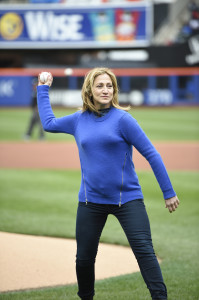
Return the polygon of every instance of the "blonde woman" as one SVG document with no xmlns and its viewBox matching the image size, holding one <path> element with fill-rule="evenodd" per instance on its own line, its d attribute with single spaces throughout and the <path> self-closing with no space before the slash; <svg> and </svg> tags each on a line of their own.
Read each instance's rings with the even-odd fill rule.
<svg viewBox="0 0 199 300">
<path fill-rule="evenodd" d="M 167 208 L 172 212 L 178 207 L 179 201 L 173 188 L 161 157 L 134 118 L 118 104 L 118 89 L 116 77 L 112 71 L 106 68 L 95 68 L 86 75 L 82 90 L 83 107 L 81 111 L 61 118 L 55 118 L 49 100 L 49 88 L 54 80 L 50 74 L 46 84 L 38 83 L 38 105 L 40 117 L 45 130 L 51 132 L 60 132 L 74 135 L 79 151 L 82 176 L 79 194 L 79 201 L 77 213 L 76 228 L 77 251 L 76 258 L 76 269 L 78 285 L 78 294 L 81 299 L 87 300 L 93 299 L 95 293 L 94 289 L 95 275 L 94 266 L 101 234 L 109 214 L 113 214 L 119 221 L 125 233 L 139 265 L 141 273 L 153 299 L 167 299 L 167 291 L 164 283 L 159 264 L 155 255 L 151 238 L 150 226 L 144 203 L 142 192 L 132 159 L 132 152 L 133 146 L 149 161 L 163 194 Z"/>
</svg>

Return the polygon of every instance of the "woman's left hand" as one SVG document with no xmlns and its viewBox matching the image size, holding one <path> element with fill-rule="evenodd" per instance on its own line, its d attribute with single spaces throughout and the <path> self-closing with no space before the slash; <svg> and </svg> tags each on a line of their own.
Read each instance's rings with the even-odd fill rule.
<svg viewBox="0 0 199 300">
<path fill-rule="evenodd" d="M 169 212 L 171 213 L 176 210 L 180 202 L 177 196 L 175 196 L 171 198 L 165 200 L 165 204 L 166 204 L 165 208 L 168 208 Z"/>
</svg>

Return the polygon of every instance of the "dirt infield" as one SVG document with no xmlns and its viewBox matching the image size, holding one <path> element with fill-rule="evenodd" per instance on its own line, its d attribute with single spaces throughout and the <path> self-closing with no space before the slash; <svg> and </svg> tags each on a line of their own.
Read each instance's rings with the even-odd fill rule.
<svg viewBox="0 0 199 300">
<path fill-rule="evenodd" d="M 24 289 L 62 285 L 76 282 L 75 271 L 75 261 L 76 243 L 72 240 L 53 238 L 30 236 L 0 232 L 0 292 Z M 0 168 L 37 169 L 80 169 L 77 146 L 73 143 L 58 143 L 46 142 L 0 142 Z M 96 279 L 100 279 L 135 272 L 139 270 L 137 263 L 130 248 L 118 246 L 100 244 L 96 265 Z M 195 142 L 190 143 L 174 142 L 169 143 L 159 142 L 154 145 L 160 153 L 168 170 L 199 170 L 199 143 Z M 146 170 L 150 169 L 148 162 L 135 150 L 134 157 L 135 168 L 138 170 Z"/>
<path fill-rule="evenodd" d="M 40 237 L 0 232 L 0 288 L 0 292 L 33 288 L 55 286 L 76 283 L 75 264 L 76 244 L 74 240 L 63 239 L 59 238 Z M 96 279 L 104 279 L 110 277 L 117 276 L 134 272 L 139 271 L 139 268 L 136 260 L 130 248 L 126 247 L 109 245 L 100 243 L 96 263 Z"/>
<path fill-rule="evenodd" d="M 51 142 L 2 142 L 0 145 L 0 168 L 15 168 L 24 169 L 32 168 L 36 169 L 40 168 L 45 169 L 79 169 L 80 167 L 77 147 L 75 143 L 63 142 L 59 143 Z M 161 155 L 168 170 L 199 170 L 199 143 L 195 142 L 188 143 L 178 142 L 177 143 L 173 142 L 168 143 L 164 142 L 160 142 L 154 144 Z M 148 163 L 135 149 L 134 154 L 134 160 L 136 170 L 143 169 L 141 170 L 151 169 Z"/>
</svg>

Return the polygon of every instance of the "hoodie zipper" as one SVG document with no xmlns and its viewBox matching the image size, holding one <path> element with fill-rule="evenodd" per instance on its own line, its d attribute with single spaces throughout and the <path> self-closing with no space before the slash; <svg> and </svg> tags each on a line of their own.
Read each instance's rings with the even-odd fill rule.
<svg viewBox="0 0 199 300">
<path fill-rule="evenodd" d="M 84 188 L 85 196 L 86 202 L 86 206 L 88 202 L 87 197 L 86 187 L 85 182 L 84 174 L 83 172 L 83 176 Z"/>
<path fill-rule="evenodd" d="M 119 207 L 121 207 L 122 193 L 123 186 L 124 172 L 125 165 L 126 163 L 127 153 L 125 153 L 125 157 L 122 169 L 122 182 L 120 190 L 120 196 Z"/>
</svg>

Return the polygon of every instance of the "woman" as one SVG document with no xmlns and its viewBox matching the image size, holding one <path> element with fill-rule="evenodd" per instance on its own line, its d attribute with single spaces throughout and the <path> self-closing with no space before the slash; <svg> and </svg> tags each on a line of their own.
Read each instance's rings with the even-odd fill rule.
<svg viewBox="0 0 199 300">
<path fill-rule="evenodd" d="M 79 290 L 78 294 L 81 299 L 93 299 L 95 275 L 94 266 L 100 237 L 108 215 L 112 214 L 117 217 L 125 233 L 139 265 L 141 273 L 150 292 L 152 299 L 167 299 L 167 293 L 158 262 L 154 252 L 151 237 L 150 226 L 144 203 L 143 196 L 134 167 L 132 160 L 132 145 L 149 161 L 163 194 L 168 209 L 171 213 L 178 207 L 179 201 L 173 189 L 161 157 L 134 118 L 118 104 L 118 90 L 116 77 L 108 68 L 95 68 L 86 75 L 82 89 L 83 110 L 61 118 L 55 118 L 50 105 L 48 92 L 53 80 L 51 74 L 44 86 L 39 79 L 38 94 L 38 105 L 40 117 L 45 130 L 51 132 L 60 132 L 74 135 L 79 151 L 81 166 L 82 177 L 79 195 L 79 203 L 77 212 L 76 229 L 77 250 L 76 261 L 76 271 Z"/>
</svg>

